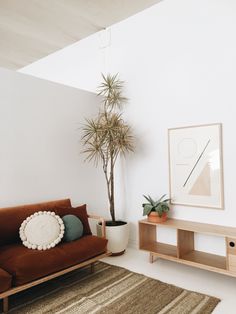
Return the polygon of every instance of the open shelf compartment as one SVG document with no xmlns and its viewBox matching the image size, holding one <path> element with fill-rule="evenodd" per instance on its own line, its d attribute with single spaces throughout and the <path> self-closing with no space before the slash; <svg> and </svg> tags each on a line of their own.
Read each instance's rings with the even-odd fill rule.
<svg viewBox="0 0 236 314">
<path fill-rule="evenodd" d="M 139 231 L 140 235 L 139 237 L 140 241 L 139 244 L 139 248 L 146 251 L 162 256 L 167 256 L 177 258 L 177 246 L 159 242 L 157 240 L 156 229 L 156 225 L 147 224 L 143 223 L 139 223 Z"/>
<path fill-rule="evenodd" d="M 212 267 L 226 270 L 227 269 L 226 262 L 226 257 L 224 256 L 217 255 L 200 251 L 195 250 L 194 245 L 194 233 L 193 231 L 183 230 L 178 229 L 177 232 L 177 236 L 178 258 L 184 260 L 194 263 L 195 263 Z"/>
</svg>

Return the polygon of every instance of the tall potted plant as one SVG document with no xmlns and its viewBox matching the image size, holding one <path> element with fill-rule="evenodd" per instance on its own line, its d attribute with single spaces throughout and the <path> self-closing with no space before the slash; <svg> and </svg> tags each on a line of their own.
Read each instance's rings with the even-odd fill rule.
<svg viewBox="0 0 236 314">
<path fill-rule="evenodd" d="M 120 154 L 126 155 L 125 154 L 134 150 L 134 139 L 129 125 L 123 120 L 121 110 L 123 106 L 127 101 L 127 98 L 123 96 L 123 82 L 119 80 L 118 75 L 102 75 L 103 80 L 98 89 L 98 94 L 101 98 L 101 107 L 97 116 L 92 119 L 87 119 L 83 129 L 82 142 L 85 147 L 83 151 L 87 156 L 87 160 L 95 162 L 95 166 L 101 163 L 105 178 L 107 190 L 111 220 L 106 221 L 106 235 L 108 239 L 108 249 L 115 255 L 122 254 L 125 250 L 128 243 L 128 239 L 129 231 L 127 222 L 116 220 L 115 203 L 115 165 Z"/>
</svg>

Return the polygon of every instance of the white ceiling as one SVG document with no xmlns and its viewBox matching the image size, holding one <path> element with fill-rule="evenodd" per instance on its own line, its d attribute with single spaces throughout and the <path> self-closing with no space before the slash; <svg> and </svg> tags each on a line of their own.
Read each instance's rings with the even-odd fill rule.
<svg viewBox="0 0 236 314">
<path fill-rule="evenodd" d="M 18 69 L 56 51 L 108 26 L 126 18 L 150 6 L 159 2 L 161 0 L 0 0 L 0 66 L 12 69 Z"/>
</svg>

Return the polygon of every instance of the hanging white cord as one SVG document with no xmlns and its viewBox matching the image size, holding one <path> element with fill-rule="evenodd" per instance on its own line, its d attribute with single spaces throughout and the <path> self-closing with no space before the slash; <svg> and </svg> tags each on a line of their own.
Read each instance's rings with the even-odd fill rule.
<svg viewBox="0 0 236 314">
<path fill-rule="evenodd" d="M 105 29 L 99 33 L 99 47 L 101 51 L 102 65 L 102 73 L 106 75 L 109 73 L 110 65 L 110 58 L 111 50 L 110 52 L 111 40 L 111 29 L 109 28 L 107 28 Z"/>
</svg>

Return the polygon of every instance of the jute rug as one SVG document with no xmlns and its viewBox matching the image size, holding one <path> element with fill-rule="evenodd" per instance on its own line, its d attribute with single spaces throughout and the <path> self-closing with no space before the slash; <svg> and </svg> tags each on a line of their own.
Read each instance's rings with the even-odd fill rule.
<svg viewBox="0 0 236 314">
<path fill-rule="evenodd" d="M 207 314 L 212 312 L 220 300 L 216 298 L 190 291 L 152 279 L 143 275 L 132 272 L 126 269 L 100 262 L 95 265 L 95 273 L 91 274 L 88 267 L 84 268 L 23 292 L 10 298 L 11 313 L 26 314 L 24 313 L 37 314 L 45 313 L 82 314 L 90 313 L 103 314 L 121 314 L 125 313 L 130 314 L 149 314 L 156 313 L 163 314 L 167 313 L 172 314 Z"/>
</svg>

